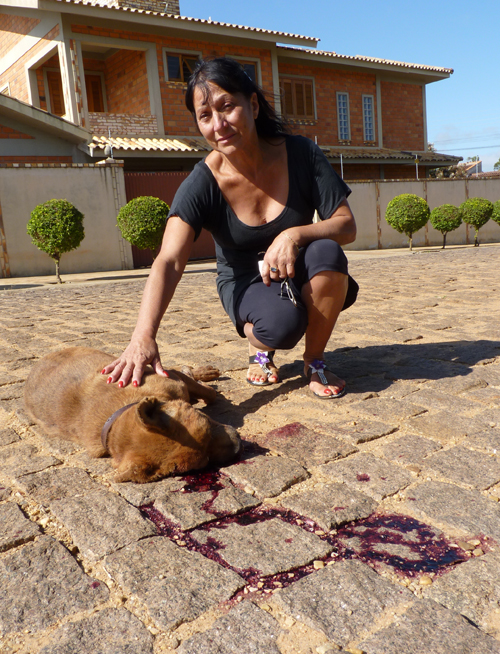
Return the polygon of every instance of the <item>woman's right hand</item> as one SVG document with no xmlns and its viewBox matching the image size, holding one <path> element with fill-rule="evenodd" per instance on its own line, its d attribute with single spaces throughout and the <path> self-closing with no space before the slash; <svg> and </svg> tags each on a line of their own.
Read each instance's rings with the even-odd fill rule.
<svg viewBox="0 0 500 654">
<path fill-rule="evenodd" d="M 168 377 L 168 373 L 163 369 L 156 341 L 150 337 L 140 337 L 134 335 L 129 344 L 121 356 L 103 368 L 102 375 L 109 375 L 106 383 L 113 383 L 117 382 L 120 388 L 125 387 L 132 380 L 132 386 L 139 386 L 147 365 L 151 364 L 156 374 L 166 377 Z"/>
</svg>

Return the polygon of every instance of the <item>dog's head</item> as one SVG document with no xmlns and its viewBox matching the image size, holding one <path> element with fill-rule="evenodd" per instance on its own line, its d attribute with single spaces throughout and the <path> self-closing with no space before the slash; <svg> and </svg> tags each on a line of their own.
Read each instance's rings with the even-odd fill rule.
<svg viewBox="0 0 500 654">
<path fill-rule="evenodd" d="M 154 397 L 146 397 L 137 404 L 129 408 L 114 424 L 109 434 L 108 447 L 117 471 L 115 478 L 117 482 L 133 481 L 140 483 L 151 482 L 166 476 L 203 468 L 209 464 L 222 465 L 231 461 L 241 452 L 241 442 L 235 429 L 215 422 L 183 400 L 172 400 L 163 402 Z"/>
</svg>

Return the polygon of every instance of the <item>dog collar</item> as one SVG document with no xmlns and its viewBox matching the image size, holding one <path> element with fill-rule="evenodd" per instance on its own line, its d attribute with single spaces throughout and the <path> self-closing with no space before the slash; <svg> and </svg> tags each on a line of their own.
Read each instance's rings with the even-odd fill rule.
<svg viewBox="0 0 500 654">
<path fill-rule="evenodd" d="M 102 429 L 101 434 L 101 441 L 104 448 L 108 453 L 108 440 L 109 432 L 116 419 L 122 415 L 127 409 L 139 403 L 137 401 L 122 407 L 113 413 L 106 421 Z"/>
</svg>

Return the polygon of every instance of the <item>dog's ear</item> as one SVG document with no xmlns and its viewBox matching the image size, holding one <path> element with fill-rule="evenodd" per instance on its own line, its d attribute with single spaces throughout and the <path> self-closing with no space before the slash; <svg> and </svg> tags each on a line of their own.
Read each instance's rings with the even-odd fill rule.
<svg viewBox="0 0 500 654">
<path fill-rule="evenodd" d="M 137 408 L 137 413 L 140 420 L 147 426 L 164 429 L 168 428 L 170 418 L 166 412 L 161 409 L 165 406 L 161 401 L 154 397 L 145 397 L 139 404 Z"/>
</svg>

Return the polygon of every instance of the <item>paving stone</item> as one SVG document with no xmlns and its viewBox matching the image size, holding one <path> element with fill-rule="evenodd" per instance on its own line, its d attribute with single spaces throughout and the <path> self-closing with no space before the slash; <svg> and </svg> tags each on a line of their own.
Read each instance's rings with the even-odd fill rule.
<svg viewBox="0 0 500 654">
<path fill-rule="evenodd" d="M 462 446 L 458 446 L 447 450 L 443 450 L 427 457 L 423 463 L 423 467 L 437 472 L 446 479 L 455 482 L 466 484 L 480 490 L 485 490 L 500 481 L 500 459 L 484 453 L 474 451 Z"/>
<path fill-rule="evenodd" d="M 365 494 L 378 501 L 397 492 L 412 482 L 413 478 L 410 472 L 367 453 L 360 453 L 341 461 L 330 463 L 320 467 L 321 472 L 328 477 L 335 481 L 344 483 L 348 486 Z"/>
<path fill-rule="evenodd" d="M 260 445 L 277 453 L 295 460 L 307 468 L 329 462 L 356 452 L 356 448 L 329 434 L 324 434 L 306 427 L 300 423 L 296 422 L 268 432 L 265 436 L 258 439 Z"/>
<path fill-rule="evenodd" d="M 500 388 L 500 365 L 496 364 L 484 366 L 480 369 L 479 373 L 482 379 L 492 386 L 496 388 Z"/>
<path fill-rule="evenodd" d="M 498 407 L 500 406 L 500 389 L 493 387 L 482 388 L 476 389 L 468 393 L 467 397 L 475 402 L 488 405 L 492 405 Z"/>
<path fill-rule="evenodd" d="M 500 429 L 487 429 L 468 436 L 465 442 L 468 446 L 482 450 L 483 450 L 491 454 L 496 454 L 500 452 Z"/>
<path fill-rule="evenodd" d="M 305 565 L 316 559 L 326 557 L 334 549 L 327 542 L 295 525 L 291 525 L 278 518 L 273 518 L 249 524 L 223 524 L 219 527 L 210 524 L 205 530 L 198 529 L 190 533 L 200 544 L 207 544 L 217 550 L 218 555 L 232 567 L 241 570 L 252 569 L 264 576 L 271 575 Z"/>
<path fill-rule="evenodd" d="M 373 419 L 385 422 L 386 420 L 399 422 L 404 419 L 418 415 L 426 410 L 424 406 L 419 406 L 405 399 L 399 400 L 387 398 L 374 398 L 349 406 L 349 412 L 358 414 L 366 415 Z"/>
<path fill-rule="evenodd" d="M 433 389 L 424 387 L 416 392 L 409 396 L 410 401 L 424 407 L 428 410 L 442 410 L 451 411 L 458 414 L 467 414 L 467 412 L 476 411 L 481 408 L 476 403 L 464 397 L 460 397 L 441 391 L 436 388 Z"/>
<path fill-rule="evenodd" d="M 439 525 L 462 530 L 473 537 L 483 534 L 496 540 L 500 540 L 500 504 L 489 499 L 477 491 L 463 489 L 451 484 L 434 481 L 429 481 L 407 491 L 405 495 L 409 507 L 413 512 L 417 512 Z"/>
<path fill-rule="evenodd" d="M 145 604 L 151 617 L 160 629 L 171 629 L 184 622 L 193 620 L 212 607 L 229 598 L 245 584 L 240 576 L 195 552 L 189 552 L 175 545 L 168 538 L 156 537 L 146 539 L 128 546 L 106 557 L 104 566 L 110 576 L 127 592 L 133 594 Z"/>
<path fill-rule="evenodd" d="M 436 578 L 431 586 L 424 588 L 424 596 L 462 614 L 487 632 L 493 632 L 496 636 L 500 635 L 500 626 L 499 622 L 500 612 L 500 552 L 490 552 L 483 556 L 472 559 L 456 567 L 446 575 Z"/>
<path fill-rule="evenodd" d="M 57 464 L 61 463 L 59 460 L 51 456 L 38 455 L 38 449 L 29 443 L 21 442 L 0 449 L 0 463 L 2 475 L 7 478 L 10 479 L 34 472 L 40 471 Z"/>
<path fill-rule="evenodd" d="M 0 485 L 0 501 L 2 501 L 9 498 L 12 492 L 10 488 L 7 488 Z"/>
<path fill-rule="evenodd" d="M 86 619 L 65 624 L 50 636 L 46 645 L 37 654 L 82 654 L 86 653 L 99 654 L 153 654 L 153 637 L 144 625 L 133 615 L 123 608 L 109 608 L 101 611 Z"/>
<path fill-rule="evenodd" d="M 30 429 L 40 437 L 43 441 L 44 448 L 56 455 L 64 456 L 65 455 L 69 455 L 79 451 L 84 451 L 85 449 L 83 446 L 71 441 L 63 440 L 53 436 L 49 436 L 44 432 L 42 428 L 37 425 L 33 425 Z"/>
<path fill-rule="evenodd" d="M 380 576 L 367 566 L 357 561 L 343 561 L 317 571 L 273 595 L 272 603 L 277 605 L 296 620 L 324 633 L 330 640 L 343 646 L 358 639 L 360 634 L 371 628 L 376 621 L 390 610 L 394 611 L 400 606 L 410 601 L 413 596 L 408 590 L 394 584 Z"/>
<path fill-rule="evenodd" d="M 441 448 L 435 441 L 417 435 L 409 434 L 397 439 L 381 447 L 380 451 L 383 456 L 392 461 L 405 465 L 410 465 L 421 464 L 425 457 Z"/>
<path fill-rule="evenodd" d="M 308 478 L 309 474 L 299 463 L 286 457 L 274 456 L 253 456 L 223 469 L 225 473 L 234 483 L 242 486 L 246 489 L 251 489 L 258 498 L 274 497 L 293 485 Z"/>
<path fill-rule="evenodd" d="M 141 515 L 137 509 L 129 504 L 122 498 L 108 491 L 102 490 L 88 492 L 78 497 L 68 497 L 50 502 L 50 508 L 58 519 L 64 524 L 83 556 L 94 562 L 108 554 L 140 539 L 157 533 L 155 527 Z"/>
<path fill-rule="evenodd" d="M 485 422 L 476 418 L 469 418 L 447 411 L 443 411 L 433 414 L 427 414 L 412 418 L 407 422 L 410 429 L 425 437 L 433 438 L 443 444 L 453 443 L 473 434 L 485 429 L 489 426 Z"/>
<path fill-rule="evenodd" d="M 335 528 L 347 523 L 367 517 L 374 512 L 378 505 L 374 500 L 367 496 L 350 488 L 344 484 L 325 484 L 321 488 L 288 496 L 286 499 L 281 500 L 281 505 L 313 520 L 325 531 Z"/>
<path fill-rule="evenodd" d="M 473 626 L 462 616 L 439 605 L 429 600 L 421 600 L 416 602 L 404 613 L 394 618 L 394 622 L 389 626 L 379 631 L 372 636 L 358 644 L 358 648 L 369 654 L 418 654 L 438 652 L 444 652 L 466 654 L 500 654 L 500 643 Z"/>
<path fill-rule="evenodd" d="M 398 430 L 397 425 L 391 425 L 383 422 L 368 420 L 362 418 L 354 420 L 349 423 L 341 424 L 336 431 L 341 437 L 357 444 L 368 442 L 390 434 Z"/>
<path fill-rule="evenodd" d="M 51 470 L 25 475 L 18 480 L 17 484 L 25 493 L 33 495 L 40 503 L 48 505 L 51 502 L 62 498 L 73 497 L 77 498 L 100 488 L 99 484 L 92 480 L 86 472 L 78 468 L 60 467 Z"/>
<path fill-rule="evenodd" d="M 281 650 L 277 644 L 277 639 L 281 632 L 279 624 L 273 617 L 250 602 L 246 601 L 241 603 L 231 610 L 226 616 L 219 618 L 209 630 L 195 635 L 182 644 L 177 650 L 180 654 L 243 654 L 280 654 Z"/>
<path fill-rule="evenodd" d="M 107 601 L 109 593 L 105 585 L 84 574 L 75 560 L 61 544 L 50 537 L 42 536 L 37 541 L 8 553 L 0 559 L 0 576 L 2 580 L 2 593 L 0 593 L 0 632 L 8 633 L 22 631 L 26 629 L 33 631 L 44 629 L 64 617 L 78 611 L 91 610 L 101 603 Z"/>
<path fill-rule="evenodd" d="M 190 529 L 226 516 L 235 515 L 257 506 L 260 502 L 251 495 L 235 487 L 229 481 L 221 482 L 219 490 L 214 490 L 203 492 L 188 492 L 176 491 L 165 494 L 155 500 L 154 506 L 167 518 L 180 525 L 182 529 Z"/>
<path fill-rule="evenodd" d="M 431 380 L 425 387 L 431 389 L 436 389 L 444 393 L 458 395 L 464 393 L 468 398 L 470 392 L 479 389 L 487 387 L 487 383 L 481 376 L 481 370 L 473 370 L 472 372 L 464 377 Z"/>
<path fill-rule="evenodd" d="M 20 436 L 13 430 L 9 428 L 4 429 L 0 429 L 0 447 L 11 444 L 17 442 L 21 440 Z"/>
<path fill-rule="evenodd" d="M 0 552 L 7 550 L 34 539 L 40 532 L 38 525 L 26 518 L 17 504 L 10 502 L 0 506 Z"/>
<path fill-rule="evenodd" d="M 154 482 L 139 484 L 133 482 L 117 483 L 112 483 L 111 487 L 123 497 L 132 505 L 139 507 L 153 503 L 155 500 L 160 499 L 174 491 L 180 491 L 187 483 L 180 478 L 173 478 L 167 478 Z"/>
</svg>

